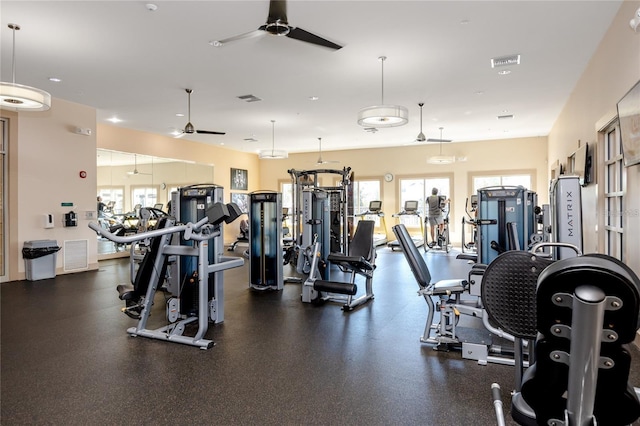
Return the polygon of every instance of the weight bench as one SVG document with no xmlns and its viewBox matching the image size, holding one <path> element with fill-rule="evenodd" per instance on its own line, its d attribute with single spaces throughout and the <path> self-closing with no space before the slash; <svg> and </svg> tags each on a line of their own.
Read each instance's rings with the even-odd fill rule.
<svg viewBox="0 0 640 426">
<path fill-rule="evenodd" d="M 538 277 L 535 298 L 535 322 L 538 335 L 535 345 L 535 362 L 526 371 L 523 377 L 521 389 L 516 389 L 512 399 L 511 411 L 514 421 L 524 425 L 552 424 L 561 425 L 625 425 L 633 423 L 640 417 L 640 405 L 637 392 L 628 382 L 631 358 L 628 346 L 634 339 L 639 326 L 640 298 L 640 280 L 631 269 L 615 258 L 598 253 L 558 260 L 545 268 Z M 522 316 L 503 317 L 512 325 L 522 321 Z"/>
<path fill-rule="evenodd" d="M 327 259 L 330 264 L 336 265 L 344 272 L 351 273 L 350 282 L 341 282 L 315 279 L 311 282 L 306 282 L 305 285 L 312 284 L 314 291 L 319 294 L 315 301 L 333 301 L 344 302 L 342 309 L 348 311 L 373 299 L 374 295 L 372 289 L 373 276 L 376 254 L 373 240 L 375 221 L 361 220 L 357 225 L 355 233 L 349 247 L 349 255 L 338 253 L 330 253 Z M 357 286 L 355 282 L 357 274 L 365 277 L 365 294 L 353 300 L 353 298 L 357 293 Z"/>
</svg>

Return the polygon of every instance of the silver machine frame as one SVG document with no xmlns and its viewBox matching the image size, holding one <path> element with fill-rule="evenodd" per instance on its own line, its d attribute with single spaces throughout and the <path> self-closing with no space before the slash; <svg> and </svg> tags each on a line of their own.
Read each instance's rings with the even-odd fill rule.
<svg viewBox="0 0 640 426">
<path fill-rule="evenodd" d="M 221 235 L 220 228 L 208 223 L 209 219 L 206 217 L 196 223 L 178 225 L 171 219 L 168 227 L 122 237 L 109 232 L 96 223 L 89 223 L 89 227 L 105 238 L 120 244 L 129 244 L 153 238 L 161 238 L 148 288 L 144 297 L 143 306 L 137 325 L 126 330 L 130 336 L 140 336 L 164 341 L 184 344 L 198 347 L 202 349 L 208 349 L 214 346 L 214 341 L 204 338 L 210 322 L 223 322 L 223 292 L 216 292 L 210 297 L 208 289 L 209 274 L 216 274 L 216 287 L 223 285 L 223 271 L 242 266 L 244 262 L 243 258 L 226 257 L 218 253 L 213 263 L 209 263 L 208 249 L 211 239 L 216 246 L 216 241 Z M 167 317 L 174 320 L 167 325 L 156 329 L 148 329 L 147 324 L 157 290 L 157 284 L 163 278 L 158 275 L 167 256 L 188 256 L 197 258 L 198 270 L 198 316 L 187 316 L 169 311 L 179 309 L 179 303 L 175 304 L 168 303 Z M 178 236 L 183 233 L 182 240 L 194 242 L 192 246 L 170 244 L 173 235 Z M 198 328 L 194 336 L 183 335 L 188 324 L 197 322 Z"/>
</svg>

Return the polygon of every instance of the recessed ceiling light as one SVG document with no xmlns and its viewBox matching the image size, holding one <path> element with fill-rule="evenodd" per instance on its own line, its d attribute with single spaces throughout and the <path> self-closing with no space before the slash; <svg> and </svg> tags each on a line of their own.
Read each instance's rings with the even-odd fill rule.
<svg viewBox="0 0 640 426">
<path fill-rule="evenodd" d="M 155 12 L 158 8 L 159 7 L 155 4 L 151 3 L 147 3 L 145 6 L 147 10 L 151 12 Z"/>
<path fill-rule="evenodd" d="M 182 113 L 176 113 L 176 116 L 179 117 L 184 117 L 184 114 Z"/>
<path fill-rule="evenodd" d="M 55 77 L 51 77 L 50 76 L 49 81 L 53 82 L 57 82 L 56 83 L 63 81 L 59 78 Z"/>
<path fill-rule="evenodd" d="M 462 20 L 460 22 L 461 25 L 466 25 L 470 23 L 470 21 L 466 19 Z"/>
<path fill-rule="evenodd" d="M 478 95 L 483 95 L 484 93 L 484 91 L 476 91 L 475 94 Z"/>
<path fill-rule="evenodd" d="M 108 118 L 107 121 L 114 123 L 118 123 L 124 121 L 120 119 L 114 116 L 115 117 Z"/>
<path fill-rule="evenodd" d="M 507 75 L 511 73 L 511 71 L 509 70 L 502 70 L 497 72 L 499 73 L 497 74 L 502 75 Z"/>
<path fill-rule="evenodd" d="M 316 101 L 320 98 L 317 96 L 311 96 L 310 95 L 309 100 L 314 101 Z"/>
</svg>

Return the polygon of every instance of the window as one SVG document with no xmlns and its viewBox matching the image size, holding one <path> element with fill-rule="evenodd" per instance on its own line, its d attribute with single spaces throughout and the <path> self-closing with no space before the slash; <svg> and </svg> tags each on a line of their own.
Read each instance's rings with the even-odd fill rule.
<svg viewBox="0 0 640 426">
<path fill-rule="evenodd" d="M 153 207 L 157 202 L 158 197 L 157 192 L 158 192 L 156 187 L 132 187 L 132 208 L 135 209 L 135 206 L 139 205 L 142 207 Z"/>
<path fill-rule="evenodd" d="M 492 186 L 522 186 L 533 191 L 532 185 L 533 179 L 533 173 L 527 173 L 509 174 L 502 172 L 496 172 L 498 173 L 486 175 L 474 175 L 472 178 L 472 182 L 473 194 L 476 194 L 479 189 Z"/>
<path fill-rule="evenodd" d="M 292 231 L 292 221 L 291 217 L 294 213 L 293 196 L 293 184 L 290 179 L 287 181 L 280 181 L 280 190 L 282 194 L 282 204 L 283 210 L 287 209 L 287 214 L 284 218 L 283 223 L 283 227 L 291 233 Z"/>
<path fill-rule="evenodd" d="M 427 197 L 431 195 L 433 187 L 438 189 L 438 194 L 451 199 L 451 178 L 442 176 L 429 177 L 413 178 L 400 179 L 400 202 L 399 211 L 403 211 L 405 202 L 414 200 L 418 201 L 420 216 L 411 215 L 398 217 L 400 222 L 405 224 L 407 228 L 422 228 L 422 221 L 425 216 L 427 211 L 426 202 Z"/>
<path fill-rule="evenodd" d="M 370 202 L 373 201 L 381 201 L 381 183 L 380 179 L 370 179 L 368 180 L 357 180 L 352 182 L 353 198 L 353 210 L 355 215 L 368 211 Z M 364 216 L 355 216 L 354 225 L 356 225 L 358 221 L 364 219 L 371 220 L 375 220 L 376 224 L 375 227 L 380 227 L 380 217 L 376 216 L 362 217 Z"/>
<path fill-rule="evenodd" d="M 604 192 L 605 204 L 604 227 L 605 239 L 604 252 L 624 262 L 623 256 L 624 200 L 624 195 L 626 184 L 623 162 L 622 146 L 620 137 L 618 121 L 604 131 L 604 163 L 605 173 Z"/>
<path fill-rule="evenodd" d="M 113 204 L 111 208 L 111 213 L 122 213 L 124 208 L 124 187 L 98 187 L 98 194 L 102 199 L 102 201 L 105 205 L 110 206 L 110 203 Z"/>
</svg>

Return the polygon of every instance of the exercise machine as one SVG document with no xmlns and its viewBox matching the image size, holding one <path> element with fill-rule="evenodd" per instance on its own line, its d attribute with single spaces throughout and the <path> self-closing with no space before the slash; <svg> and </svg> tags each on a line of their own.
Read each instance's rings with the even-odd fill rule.
<svg viewBox="0 0 640 426">
<path fill-rule="evenodd" d="M 478 189 L 478 216 L 476 221 L 478 236 L 478 262 L 487 265 L 501 253 L 514 248 L 509 242 L 507 232 L 509 223 L 515 224 L 516 233 L 514 242 L 518 245 L 518 250 L 527 250 L 533 244 L 542 240 L 541 235 L 537 229 L 538 222 L 537 217 L 542 210 L 537 206 L 537 194 L 521 186 L 497 186 Z"/>
<path fill-rule="evenodd" d="M 393 215 L 393 216 L 401 219 L 405 216 L 408 216 L 412 218 L 416 218 L 420 226 L 420 236 L 412 236 L 411 239 L 413 243 L 416 247 L 421 247 L 424 243 L 424 226 L 423 222 L 421 218 L 421 214 L 418 210 L 419 202 L 414 200 L 405 201 L 403 210 Z M 397 240 L 395 240 L 388 243 L 387 245 L 393 252 L 397 249 L 401 249 L 400 244 Z"/>
<path fill-rule="evenodd" d="M 579 182 L 579 176 L 562 175 L 551 181 L 550 188 L 550 192 L 549 225 L 543 228 L 548 231 L 549 236 L 546 239 L 550 241 L 568 243 L 582 249 L 583 245 L 582 218 L 581 186 Z M 553 251 L 553 259 L 558 260 L 575 256 L 574 252 L 565 248 L 559 248 Z"/>
<path fill-rule="evenodd" d="M 287 170 L 292 179 L 293 189 L 293 211 L 291 215 L 292 229 L 292 237 L 295 245 L 294 252 L 297 256 L 296 263 L 296 271 L 301 274 L 306 274 L 310 272 L 312 260 L 310 254 L 315 244 L 319 242 L 320 255 L 325 263 L 330 253 L 348 253 L 350 240 L 350 218 L 353 214 L 352 199 L 350 195 L 353 174 L 350 167 L 346 167 L 341 170 L 324 169 L 306 170 Z M 336 186 L 320 186 L 321 176 L 326 176 L 330 179 L 339 179 Z M 322 268 L 322 279 L 329 280 L 330 267 Z"/>
<path fill-rule="evenodd" d="M 235 241 L 228 247 L 228 251 L 234 251 L 238 244 L 248 244 L 249 240 L 249 223 L 248 219 L 242 219 L 239 224 L 239 233 L 237 236 Z"/>
<path fill-rule="evenodd" d="M 466 218 L 464 215 L 462 219 L 461 236 L 461 252 L 474 254 L 477 253 L 477 249 L 476 245 L 477 237 L 476 214 L 478 205 L 478 197 L 476 193 L 467 198 L 465 202 L 465 206 Z M 471 236 L 468 241 L 466 240 L 467 236 L 466 226 L 470 226 L 470 234 Z M 469 210 L 469 201 L 472 207 Z"/>
<path fill-rule="evenodd" d="M 382 201 L 379 200 L 369 201 L 369 206 L 367 210 L 361 213 L 355 215 L 355 217 L 359 217 L 365 219 L 368 217 L 376 217 L 380 218 L 380 226 L 383 232 L 379 233 L 374 233 L 374 246 L 378 246 L 385 245 L 388 241 L 386 230 L 385 215 L 382 209 Z"/>
<path fill-rule="evenodd" d="M 463 358 L 477 361 L 482 366 L 490 362 L 508 365 L 516 365 L 514 354 L 517 350 L 516 337 L 491 323 L 487 311 L 484 307 L 484 299 L 499 298 L 504 305 L 504 309 L 511 309 L 510 299 L 519 297 L 523 299 L 535 293 L 537 278 L 541 271 L 553 261 L 546 256 L 538 256 L 535 251 L 529 252 L 519 250 L 504 252 L 486 267 L 482 280 L 481 297 L 462 297 L 471 293 L 472 282 L 465 279 L 453 279 L 431 282 L 431 275 L 428 267 L 421 254 L 412 242 L 408 232 L 402 223 L 392 228 L 419 286 L 418 294 L 424 297 L 428 307 L 428 315 L 424 331 L 420 339 L 421 342 L 434 345 L 434 349 L 448 351 L 452 349 L 461 350 Z M 475 341 L 461 337 L 457 326 L 461 315 L 480 319 L 483 327 L 491 336 L 481 341 Z M 489 286 L 495 280 L 507 283 L 509 292 L 496 293 L 485 288 L 485 281 L 489 281 Z M 494 337 L 502 340 L 498 345 L 493 342 Z M 440 313 L 438 321 L 434 322 L 436 312 Z M 524 308 L 517 312 L 524 315 L 531 312 L 521 312 Z M 500 273 L 504 268 L 508 268 L 507 272 Z M 536 252 L 540 248 L 534 245 Z M 512 348 L 501 343 L 508 343 Z M 564 247 L 572 247 L 566 243 Z"/>
<path fill-rule="evenodd" d="M 522 364 L 516 367 L 516 387 L 511 399 L 511 415 L 517 423 L 525 425 L 630 425 L 640 417 L 639 390 L 629 383 L 631 352 L 628 347 L 634 340 L 639 326 L 640 280 L 632 270 L 615 258 L 601 254 L 589 254 L 582 256 L 569 256 L 554 262 L 540 273 L 533 289 L 533 299 L 511 299 L 512 309 L 504 309 L 504 301 L 497 299 L 486 301 L 491 319 L 504 328 L 518 333 L 524 323 L 536 334 L 535 344 L 531 349 L 533 362 L 522 375 Z M 494 404 L 502 404 L 498 384 L 492 384 Z M 506 283 L 496 280 L 494 289 L 498 294 L 506 289 Z M 497 409 L 498 420 L 504 422 L 503 413 Z M 523 321 L 524 312 L 532 313 Z"/>
<path fill-rule="evenodd" d="M 343 303 L 342 310 L 350 311 L 374 298 L 372 286 L 376 254 L 373 238 L 375 221 L 362 220 L 357 223 L 356 231 L 350 246 L 349 254 L 335 253 L 329 254 L 328 261 L 339 268 L 342 272 L 350 274 L 350 280 L 346 282 L 332 281 L 322 279 L 321 268 L 326 268 L 320 253 L 320 243 L 316 241 L 312 246 L 311 254 L 307 255 L 311 258 L 311 268 L 308 276 L 303 285 L 302 301 L 308 303 L 318 303 L 328 301 Z M 358 291 L 356 280 L 358 276 L 364 277 L 365 283 L 365 293 L 359 297 L 354 298 Z"/>
<path fill-rule="evenodd" d="M 140 336 L 164 341 L 185 344 L 205 349 L 212 348 L 214 341 L 204 338 L 210 322 L 217 323 L 223 321 L 223 292 L 214 288 L 223 285 L 223 271 L 244 265 L 243 259 L 223 257 L 219 248 L 222 243 L 222 223 L 229 223 L 237 217 L 238 208 L 234 205 L 225 205 L 218 202 L 208 207 L 202 219 L 194 223 L 177 224 L 173 217 L 160 218 L 156 229 L 127 236 L 118 236 L 107 231 L 95 223 L 89 223 L 89 227 L 105 238 L 123 244 L 129 244 L 147 239 L 149 248 L 135 273 L 132 259 L 131 285 L 118 285 L 117 289 L 121 300 L 125 301 L 124 313 L 138 321 L 136 326 L 128 329 L 127 333 L 133 336 Z M 186 282 L 173 289 L 169 286 L 165 289 L 173 295 L 166 301 L 166 317 L 169 324 L 157 329 L 148 329 L 147 325 L 156 294 L 171 279 L 167 278 L 171 258 L 188 258 L 194 261 L 196 267 L 195 272 L 184 279 L 196 288 L 188 296 L 188 300 L 192 300 L 193 294 L 197 296 L 195 307 L 190 303 L 181 304 L 182 291 L 185 287 Z M 214 247 L 214 255 L 210 258 L 209 251 L 210 247 Z M 193 325 L 198 325 L 194 333 L 189 333 Z M 214 283 L 213 291 L 209 291 Z"/>
<path fill-rule="evenodd" d="M 446 196 L 439 196 L 439 207 L 442 213 L 443 226 L 442 229 L 436 225 L 435 236 L 435 241 L 427 243 L 428 239 L 429 225 L 429 218 L 425 217 L 424 239 L 425 243 L 424 247 L 425 251 L 436 250 L 442 250 L 448 253 L 451 247 L 449 236 L 449 213 L 450 211 L 448 203 L 446 201 Z"/>
<path fill-rule="evenodd" d="M 279 290 L 283 289 L 283 257 L 282 234 L 282 193 L 267 191 L 257 191 L 249 194 L 249 217 L 250 221 L 249 232 L 249 262 L 250 288 L 258 290 L 264 290 L 268 289 Z"/>
</svg>

